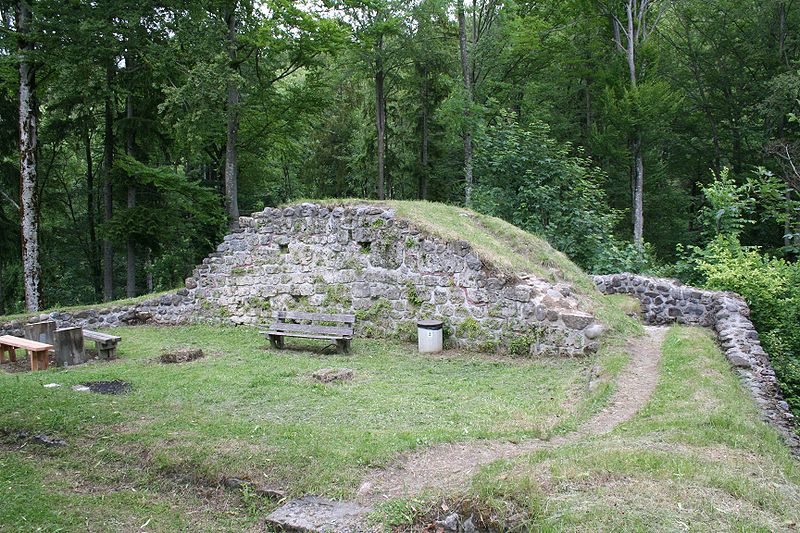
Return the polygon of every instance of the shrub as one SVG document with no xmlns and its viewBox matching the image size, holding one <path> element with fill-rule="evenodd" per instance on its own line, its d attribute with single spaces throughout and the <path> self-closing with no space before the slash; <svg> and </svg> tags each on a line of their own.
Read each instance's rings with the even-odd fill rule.
<svg viewBox="0 0 800 533">
<path fill-rule="evenodd" d="M 687 262 L 693 269 L 695 278 L 708 289 L 733 291 L 744 297 L 751 309 L 751 319 L 761 335 L 764 346 L 770 356 L 783 392 L 793 409 L 800 410 L 800 317 L 800 265 L 763 254 L 757 247 L 742 246 L 734 235 L 716 237 L 704 248 L 693 247 Z"/>
</svg>

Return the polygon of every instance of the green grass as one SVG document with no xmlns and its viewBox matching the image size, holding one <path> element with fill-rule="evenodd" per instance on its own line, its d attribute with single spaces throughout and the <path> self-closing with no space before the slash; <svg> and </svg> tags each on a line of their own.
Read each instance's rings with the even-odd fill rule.
<svg viewBox="0 0 800 533">
<path fill-rule="evenodd" d="M 669 332 L 664 348 L 659 383 L 651 401 L 633 418 L 608 435 L 528 455 L 513 461 L 495 463 L 483 469 L 473 481 L 472 490 L 463 496 L 477 508 L 491 511 L 504 518 L 517 514 L 513 521 L 523 531 L 794 531 L 800 521 L 800 470 L 775 432 L 759 420 L 756 407 L 731 371 L 708 331 L 677 326 Z"/>
<path fill-rule="evenodd" d="M 573 426 L 599 405 L 585 394 L 587 360 L 532 360 L 492 359 L 453 351 L 442 357 L 420 356 L 412 346 L 390 342 L 358 340 L 352 356 L 320 355 L 307 351 L 264 349 L 265 340 L 252 328 L 194 326 L 181 328 L 132 327 L 115 330 L 123 337 L 119 360 L 35 373 L 0 374 L 0 446 L 5 450 L 0 461 L 0 487 L 6 492 L 0 504 L 2 530 L 132 530 L 151 520 L 146 529 L 155 531 L 240 529 L 255 528 L 270 505 L 251 495 L 216 488 L 222 479 L 232 476 L 251 479 L 258 484 L 283 489 L 291 496 L 312 493 L 338 497 L 351 496 L 368 467 L 386 464 L 401 452 L 436 443 L 484 438 L 546 437 Z M 87 380 L 128 380 L 133 387 L 129 395 L 111 396 L 74 392 L 68 387 Z M 165 365 L 156 361 L 162 349 L 201 346 L 208 356 L 192 363 Z M 346 384 L 324 385 L 314 382 L 309 375 L 322 367 L 354 368 L 357 378 Z M 42 432 L 68 441 L 66 448 L 48 448 L 28 442 L 21 450 L 16 431 Z M 41 385 L 52 382 L 63 384 L 62 388 L 46 389 Z"/>
</svg>

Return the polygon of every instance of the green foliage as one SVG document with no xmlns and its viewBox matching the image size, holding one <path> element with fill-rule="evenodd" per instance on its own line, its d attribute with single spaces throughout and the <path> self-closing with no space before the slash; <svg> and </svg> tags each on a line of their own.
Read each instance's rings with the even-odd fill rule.
<svg viewBox="0 0 800 533">
<path fill-rule="evenodd" d="M 549 128 L 543 123 L 535 121 L 523 127 L 509 115 L 504 115 L 496 124 L 489 127 L 481 139 L 475 162 L 476 173 L 482 177 L 475 191 L 474 205 L 478 210 L 504 219 L 522 228 L 545 237 L 557 248 L 573 258 L 578 264 L 588 268 L 594 267 L 603 249 L 611 239 L 617 214 L 608 208 L 602 184 L 606 176 L 585 157 L 570 155 L 570 146 L 558 144 L 550 135 Z"/>
<path fill-rule="evenodd" d="M 754 222 L 748 218 L 754 208 L 755 201 L 751 196 L 751 186 L 749 182 L 738 186 L 733 179 L 728 168 L 723 168 L 719 176 L 706 186 L 700 185 L 705 201 L 700 213 L 699 220 L 708 235 L 724 235 L 738 237 L 744 229 L 746 224 Z"/>
<path fill-rule="evenodd" d="M 800 351 L 800 264 L 787 262 L 782 259 L 766 256 L 757 247 L 743 247 L 734 236 L 718 236 L 704 248 L 693 248 L 688 262 L 692 265 L 695 278 L 699 283 L 710 289 L 733 291 L 743 296 L 750 307 L 752 321 L 761 334 L 764 347 L 771 356 L 784 393 L 794 409 L 800 409 L 800 375 L 797 355 Z"/>
</svg>

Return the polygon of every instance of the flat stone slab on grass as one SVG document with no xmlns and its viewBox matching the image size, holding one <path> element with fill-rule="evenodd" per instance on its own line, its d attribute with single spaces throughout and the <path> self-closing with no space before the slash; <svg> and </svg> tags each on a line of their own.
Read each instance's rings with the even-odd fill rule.
<svg viewBox="0 0 800 533">
<path fill-rule="evenodd" d="M 354 371 L 347 368 L 323 368 L 313 373 L 311 377 L 323 383 L 342 382 L 351 380 L 354 376 Z"/>
<path fill-rule="evenodd" d="M 317 496 L 306 496 L 291 501 L 280 507 L 267 516 L 266 522 L 272 526 L 287 531 L 341 533 L 362 533 L 372 531 L 365 523 L 366 514 L 372 510 L 352 502 L 340 502 Z"/>
<path fill-rule="evenodd" d="M 161 362 L 167 364 L 172 364 L 190 362 L 198 359 L 204 357 L 202 349 L 183 348 L 168 352 L 164 351 L 160 357 Z"/>
</svg>

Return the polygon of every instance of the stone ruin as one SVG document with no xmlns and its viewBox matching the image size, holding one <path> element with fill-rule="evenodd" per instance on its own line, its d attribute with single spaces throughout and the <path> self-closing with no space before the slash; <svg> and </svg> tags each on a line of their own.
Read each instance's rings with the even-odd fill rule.
<svg viewBox="0 0 800 533">
<path fill-rule="evenodd" d="M 569 285 L 544 281 L 529 274 L 508 275 L 484 260 L 467 241 L 448 241 L 423 231 L 410 222 L 397 216 L 392 208 L 370 205 L 327 207 L 312 203 L 293 207 L 269 208 L 240 219 L 240 229 L 225 237 L 217 249 L 196 268 L 183 290 L 130 306 L 36 316 L 29 320 L 55 319 L 61 328 L 65 324 L 98 327 L 147 323 L 170 325 L 203 322 L 259 325 L 268 321 L 275 310 L 295 310 L 356 313 L 356 336 L 415 339 L 417 319 L 443 319 L 450 345 L 522 355 L 578 356 L 596 351 L 603 328 L 583 306 Z M 19 333 L 25 321 L 0 324 L 2 333 Z"/>
</svg>

